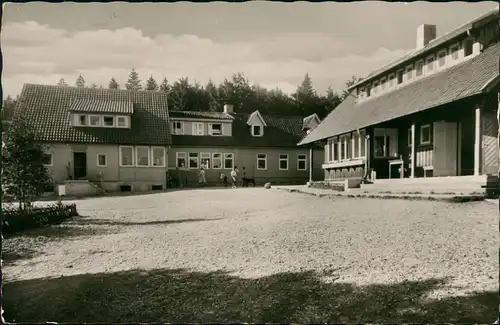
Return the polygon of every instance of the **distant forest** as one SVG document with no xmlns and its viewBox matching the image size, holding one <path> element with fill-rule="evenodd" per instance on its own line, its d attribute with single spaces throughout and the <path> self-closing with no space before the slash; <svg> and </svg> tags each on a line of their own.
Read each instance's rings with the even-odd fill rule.
<svg viewBox="0 0 500 325">
<path fill-rule="evenodd" d="M 292 116 L 306 116 L 316 113 L 322 119 L 345 99 L 347 95 L 345 91 L 339 95 L 330 88 L 323 94 L 316 92 L 310 77 L 307 73 L 302 82 L 293 94 L 289 95 L 278 88 L 272 89 L 267 89 L 258 85 L 251 85 L 242 73 L 235 73 L 230 79 L 226 79 L 218 85 L 211 81 L 204 85 L 197 82 L 191 84 L 186 76 L 170 84 L 166 77 L 159 84 L 151 75 L 143 84 L 138 73 L 133 68 L 126 83 L 122 87 L 115 78 L 111 78 L 106 88 L 113 89 L 126 89 L 134 91 L 140 90 L 153 91 L 166 91 L 169 95 L 169 109 L 176 111 L 221 111 L 224 104 L 230 104 L 234 106 L 235 112 L 249 113 L 258 110 L 264 114 L 270 114 Z M 10 95 L 3 99 L 2 119 L 9 120 L 12 116 L 18 97 L 13 99 Z M 75 87 L 104 88 L 95 84 L 87 86 L 84 77 L 80 75 L 75 82 Z M 346 82 L 346 87 L 355 83 L 361 78 L 353 77 Z M 68 86 L 65 80 L 61 78 L 57 84 L 62 87 Z"/>
</svg>

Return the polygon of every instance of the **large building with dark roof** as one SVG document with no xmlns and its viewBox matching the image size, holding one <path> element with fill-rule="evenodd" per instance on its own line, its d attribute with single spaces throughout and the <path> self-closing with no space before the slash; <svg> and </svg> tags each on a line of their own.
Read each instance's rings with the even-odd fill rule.
<svg viewBox="0 0 500 325">
<path fill-rule="evenodd" d="M 65 185 L 66 195 L 86 195 L 104 190 L 115 191 L 121 188 L 137 191 L 166 187 L 167 156 L 171 141 L 166 92 L 154 92 L 82 88 L 45 85 L 25 84 L 22 91 L 14 114 L 19 114 L 30 123 L 40 141 L 47 145 L 46 163 L 56 185 Z"/>
<path fill-rule="evenodd" d="M 321 122 L 315 114 L 308 117 L 268 115 L 262 114 L 258 111 L 248 114 L 235 112 L 233 105 L 225 105 L 222 112 L 184 111 L 171 111 L 170 115 L 172 134 L 172 146 L 169 156 L 169 168 L 184 169 L 187 173 L 188 182 L 196 182 L 197 170 L 201 165 L 205 167 L 208 182 L 217 182 L 221 173 L 229 177 L 230 171 L 237 165 L 241 176 L 244 167 L 247 178 L 254 178 L 257 183 L 295 183 L 304 184 L 309 180 L 322 178 L 321 159 L 311 160 L 311 156 L 323 157 L 323 148 L 314 144 L 301 148 L 297 148 L 297 142 L 306 135 L 309 130 L 313 129 Z"/>
<path fill-rule="evenodd" d="M 421 25 L 417 31 L 416 49 L 390 64 L 373 72 L 349 88 L 351 95 L 333 111 L 311 132 L 300 141 L 299 145 L 309 145 L 316 142 L 324 145 L 325 153 L 322 165 L 326 180 L 338 180 L 376 175 L 376 178 L 388 178 L 478 175 L 498 173 L 497 116 L 498 108 L 500 47 L 499 38 L 499 9 L 487 13 L 447 34 L 437 37 L 436 25 Z"/>
<path fill-rule="evenodd" d="M 48 85 L 25 84 L 14 112 L 30 123 L 40 142 L 47 145 L 46 163 L 59 190 L 68 195 L 87 195 L 104 191 L 145 191 L 166 188 L 169 180 L 180 176 L 191 185 L 196 184 L 201 166 L 205 169 L 208 183 L 220 183 L 220 174 L 229 175 L 232 168 L 238 165 L 241 174 L 244 166 L 247 178 L 254 178 L 257 184 L 265 182 L 304 183 L 313 178 L 322 178 L 321 163 L 312 164 L 311 155 L 323 156 L 323 148 L 313 145 L 299 148 L 295 145 L 309 131 L 319 124 L 319 119 L 314 115 L 305 118 L 267 115 L 262 115 L 257 111 L 251 114 L 235 113 L 230 105 L 226 105 L 220 112 L 178 111 L 169 112 L 167 93 L 155 91 L 137 91 L 102 89 L 67 87 Z"/>
</svg>

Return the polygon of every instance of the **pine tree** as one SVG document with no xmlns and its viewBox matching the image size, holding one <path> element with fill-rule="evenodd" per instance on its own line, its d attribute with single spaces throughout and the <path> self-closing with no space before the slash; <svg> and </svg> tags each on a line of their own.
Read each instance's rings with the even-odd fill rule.
<svg viewBox="0 0 500 325">
<path fill-rule="evenodd" d="M 170 93 L 171 88 L 166 77 L 165 77 L 162 82 L 159 88 L 160 91 L 163 91 L 168 93 L 169 91 Z"/>
<path fill-rule="evenodd" d="M 135 70 L 136 69 L 132 69 L 131 73 L 130 71 L 128 82 L 126 84 L 126 89 L 128 90 L 137 91 L 142 89 L 141 82 L 141 81 L 138 74 Z"/>
<path fill-rule="evenodd" d="M 2 186 L 5 193 L 12 195 L 19 204 L 19 209 L 23 210 L 29 207 L 45 190 L 51 181 L 50 175 L 45 165 L 45 147 L 37 141 L 37 135 L 31 127 L 28 121 L 21 116 L 16 114 L 13 119 L 5 140 L 7 146 L 2 152 Z"/>
<path fill-rule="evenodd" d="M 64 79 L 65 78 L 61 78 L 58 82 L 57 85 L 60 86 L 68 86 Z"/>
<path fill-rule="evenodd" d="M 75 86 L 79 88 L 84 88 L 85 86 L 85 81 L 83 77 L 81 76 L 83 75 L 78 75 L 80 76 L 76 79 Z"/>
<path fill-rule="evenodd" d="M 158 89 L 158 85 L 154 78 L 153 78 L 151 74 L 149 78 L 146 82 L 146 89 L 144 90 L 151 91 L 157 91 Z"/>
<path fill-rule="evenodd" d="M 114 77 L 110 80 L 108 88 L 111 89 L 119 89 L 119 85 Z"/>
</svg>

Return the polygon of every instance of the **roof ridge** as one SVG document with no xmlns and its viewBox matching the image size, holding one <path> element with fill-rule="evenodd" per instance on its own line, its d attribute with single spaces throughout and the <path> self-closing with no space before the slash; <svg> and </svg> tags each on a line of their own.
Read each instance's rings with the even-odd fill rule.
<svg viewBox="0 0 500 325">
<path fill-rule="evenodd" d="M 67 85 L 68 86 L 50 85 L 44 84 L 28 83 L 24 83 L 23 88 L 26 86 L 31 87 L 29 86 L 42 87 L 51 88 L 72 89 L 77 89 L 78 91 L 82 91 L 86 90 L 91 91 L 108 91 L 112 92 L 112 91 L 128 93 L 137 93 L 137 92 L 141 93 L 162 94 L 168 95 L 167 94 L 167 93 L 163 91 L 159 90 L 152 91 L 146 90 L 137 90 L 137 91 L 125 89 L 119 89 L 101 88 L 97 88 L 79 87 Z"/>
<path fill-rule="evenodd" d="M 499 13 L 499 9 L 492 9 L 473 19 L 467 22 L 436 38 L 432 40 L 421 49 L 413 49 L 407 53 L 395 60 L 379 68 L 373 70 L 364 78 L 351 86 L 346 88 L 348 90 L 352 89 L 362 84 L 376 76 L 385 72 L 403 63 L 411 58 L 415 54 L 423 54 L 428 50 L 432 49 L 434 45 L 437 46 L 439 45 L 439 41 L 446 40 L 446 36 L 452 35 L 452 34 L 469 25 L 473 25 L 474 23 L 478 22 L 491 15 Z"/>
</svg>

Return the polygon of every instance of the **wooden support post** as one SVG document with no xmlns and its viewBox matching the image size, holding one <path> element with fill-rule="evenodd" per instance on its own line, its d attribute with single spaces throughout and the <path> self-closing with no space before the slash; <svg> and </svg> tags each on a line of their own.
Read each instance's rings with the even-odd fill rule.
<svg viewBox="0 0 500 325">
<path fill-rule="evenodd" d="M 475 128 L 474 149 L 474 175 L 476 176 L 480 175 L 481 153 L 481 107 L 479 104 L 475 109 Z"/>
<path fill-rule="evenodd" d="M 312 183 L 313 179 L 313 150 L 312 146 L 309 150 L 309 182 Z"/>
<path fill-rule="evenodd" d="M 415 178 L 416 159 L 415 140 L 416 142 L 415 129 L 416 129 L 415 122 L 412 122 L 411 129 L 411 152 L 410 171 L 410 178 Z"/>
</svg>

